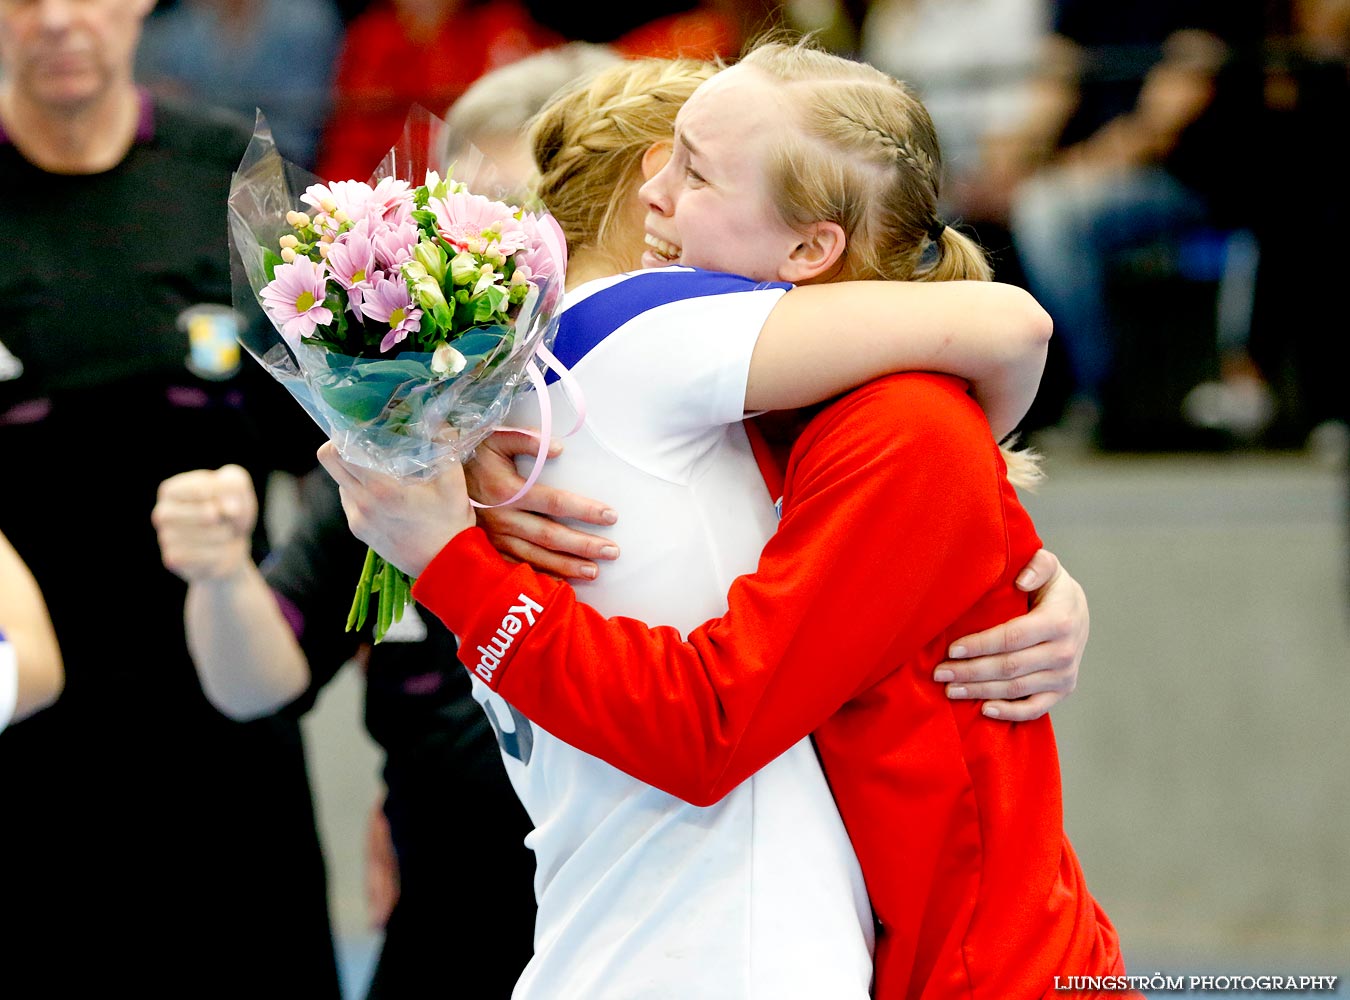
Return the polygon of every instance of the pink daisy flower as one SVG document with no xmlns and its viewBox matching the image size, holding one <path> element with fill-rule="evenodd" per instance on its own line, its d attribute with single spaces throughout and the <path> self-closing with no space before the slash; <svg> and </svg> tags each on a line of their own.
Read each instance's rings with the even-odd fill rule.
<svg viewBox="0 0 1350 1000">
<path fill-rule="evenodd" d="M 478 253 L 482 252 L 493 242 L 503 254 L 509 255 L 525 246 L 526 236 L 519 223 L 513 216 L 510 206 L 474 193 L 451 193 L 444 198 L 431 198 L 427 207 L 435 214 L 439 235 L 458 249 Z M 483 231 L 493 229 L 493 235 L 485 236 Z"/>
<path fill-rule="evenodd" d="M 537 286 L 550 281 L 550 287 L 545 307 L 550 309 L 562 293 L 562 277 L 565 272 L 567 257 L 566 240 L 561 228 L 551 215 L 545 214 L 538 216 L 525 212 L 520 224 L 527 240 L 526 245 L 515 255 L 516 273 Z"/>
<path fill-rule="evenodd" d="M 373 190 L 368 184 L 358 181 L 335 181 L 326 183 L 310 185 L 300 197 L 301 202 L 312 207 L 315 213 L 335 214 L 340 211 L 344 213 L 354 221 L 366 215 L 366 207 L 373 194 Z M 330 212 L 324 208 L 325 202 L 334 206 Z"/>
<path fill-rule="evenodd" d="M 375 279 L 379 276 L 374 245 L 368 234 L 369 226 L 363 222 L 335 239 L 326 257 L 326 265 L 330 273 L 349 294 L 349 307 L 354 313 L 360 309 L 363 295 L 373 288 Z"/>
<path fill-rule="evenodd" d="M 387 352 L 411 333 L 419 331 L 422 310 L 415 307 L 405 281 L 401 275 L 396 274 L 391 277 L 380 276 L 375 281 L 373 289 L 364 297 L 361 307 L 362 312 L 370 318 L 390 325 L 390 332 L 381 340 L 380 351 Z"/>
<path fill-rule="evenodd" d="M 317 326 L 327 326 L 333 322 L 333 312 L 324 306 L 326 293 L 325 273 L 322 267 L 306 257 L 297 257 L 293 263 L 276 265 L 274 279 L 263 288 L 261 294 L 263 308 L 274 323 L 279 325 L 283 335 L 292 347 L 298 347 L 303 337 L 311 336 Z"/>
<path fill-rule="evenodd" d="M 420 238 L 420 231 L 415 223 L 408 219 L 397 224 L 385 223 L 376 227 L 372 239 L 377 265 L 386 270 L 394 270 L 412 258 L 414 250 Z"/>
<path fill-rule="evenodd" d="M 366 218 L 398 225 L 409 220 L 414 207 L 414 192 L 408 181 L 391 177 L 385 177 L 379 181 L 371 192 L 363 210 Z"/>
</svg>

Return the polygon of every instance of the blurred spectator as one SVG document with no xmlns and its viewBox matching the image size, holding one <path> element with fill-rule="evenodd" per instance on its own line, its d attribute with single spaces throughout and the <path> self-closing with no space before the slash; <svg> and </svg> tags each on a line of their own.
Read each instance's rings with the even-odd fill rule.
<svg viewBox="0 0 1350 1000">
<path fill-rule="evenodd" d="M 441 158 L 446 164 L 466 160 L 475 150 L 483 158 L 475 191 L 519 203 L 527 198 L 536 169 L 532 150 L 527 141 L 527 127 L 530 120 L 561 87 L 624 59 L 613 46 L 574 41 L 536 53 L 498 69 L 478 80 L 446 111 L 445 153 Z"/>
<path fill-rule="evenodd" d="M 229 107 L 252 121 L 260 108 L 267 118 L 282 156 L 312 171 L 319 136 L 328 112 L 332 73 L 344 27 L 333 0 L 179 0 L 171 8 L 158 8 L 146 23 L 135 69 L 139 80 L 156 93 Z"/>
<path fill-rule="evenodd" d="M 1108 271 L 1121 252 L 1183 237 L 1200 226 L 1225 231 L 1251 224 L 1249 208 L 1259 157 L 1252 156 L 1251 122 L 1259 97 L 1255 67 L 1262 36 L 1262 5 L 1254 0 L 1154 0 L 1122 5 L 1083 0 L 1057 0 L 1037 82 L 1037 106 L 1013 157 L 1030 176 L 1013 190 L 1009 216 L 1014 246 L 1029 286 L 1052 315 L 1072 371 L 1071 417 L 1082 432 L 1093 429 L 1114 370 L 1117 339 L 1107 298 Z"/>
<path fill-rule="evenodd" d="M 1291 218 L 1287 198 L 1274 188 L 1257 189 L 1255 229 L 1260 247 L 1251 350 L 1259 369 L 1277 390 L 1278 412 L 1267 442 L 1277 446 L 1302 446 L 1311 434 L 1344 435 L 1344 423 L 1350 419 L 1350 397 L 1343 374 L 1350 368 L 1350 338 L 1346 337 L 1340 291 L 1335 282 L 1310 278 L 1307 257 L 1293 233 L 1304 224 L 1314 226 L 1319 238 L 1339 246 L 1350 234 L 1350 198 L 1346 185 L 1350 164 L 1344 139 L 1344 124 L 1350 120 L 1350 0 L 1287 0 L 1268 53 L 1264 92 L 1265 114 L 1255 133 L 1290 169 L 1307 217 Z"/>
<path fill-rule="evenodd" d="M 532 19 L 523 6 L 508 0 L 377 0 L 351 22 L 343 40 L 335 83 L 332 111 L 321 138 L 317 173 L 330 180 L 368 178 L 400 136 L 410 108 L 417 103 L 440 115 L 467 87 L 486 72 L 564 40 Z"/>
<path fill-rule="evenodd" d="M 743 4 L 728 0 L 662 0 L 633 7 L 617 7 L 607 4 L 562 5 L 548 0 L 527 0 L 527 7 L 536 21 L 568 40 L 610 45 L 624 56 L 673 58 L 730 59 L 738 55 L 747 37 L 772 19 L 778 5 L 768 0 L 747 0 Z"/>
<path fill-rule="evenodd" d="M 42 589 L 64 659 L 66 684 L 56 702 L 0 733 L 0 857 L 7 861 L 0 903 L 6 997 L 93 997 L 123 989 L 140 998 L 336 997 L 341 996 L 327 904 L 327 886 L 299 723 L 281 714 L 242 724 L 221 716 L 203 694 L 185 646 L 182 611 L 184 588 L 162 566 L 149 519 L 159 481 L 195 463 L 239 463 L 261 484 L 272 470 L 312 468 L 318 432 L 281 386 L 239 352 L 240 316 L 233 311 L 225 207 L 230 179 L 249 139 L 248 122 L 219 109 L 152 98 L 132 82 L 136 46 L 151 0 L 0 2 L 0 226 L 7 258 L 0 276 L 0 451 L 5 463 L 0 525 Z M 246 540 L 260 556 L 266 541 L 261 531 Z"/>
<path fill-rule="evenodd" d="M 942 144 L 945 180 L 942 216 L 972 229 L 987 249 L 999 280 L 1023 283 L 1008 249 L 1007 216 L 1010 191 L 1024 176 L 1020 142 L 1036 111 L 1033 77 L 1050 31 L 1051 0 L 876 0 L 861 25 L 860 57 L 912 86 L 930 110 Z"/>
</svg>

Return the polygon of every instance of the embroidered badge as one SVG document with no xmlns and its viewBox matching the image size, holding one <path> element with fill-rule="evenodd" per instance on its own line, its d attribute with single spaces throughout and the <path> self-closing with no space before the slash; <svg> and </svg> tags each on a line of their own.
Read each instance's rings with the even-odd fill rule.
<svg viewBox="0 0 1350 1000">
<path fill-rule="evenodd" d="M 187 369 L 200 378 L 215 381 L 227 380 L 239 371 L 241 357 L 238 336 L 241 329 L 241 316 L 231 308 L 213 304 L 202 304 L 191 307 L 178 316 L 178 326 L 188 334 L 190 352 L 187 358 Z"/>
</svg>

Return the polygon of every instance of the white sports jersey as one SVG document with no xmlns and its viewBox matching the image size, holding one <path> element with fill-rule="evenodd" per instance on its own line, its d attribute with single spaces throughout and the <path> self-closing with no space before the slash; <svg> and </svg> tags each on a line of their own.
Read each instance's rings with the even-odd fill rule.
<svg viewBox="0 0 1350 1000">
<path fill-rule="evenodd" d="M 498 730 L 510 779 L 536 826 L 526 841 L 536 854 L 536 952 L 513 994 L 519 1000 L 860 1000 L 869 996 L 873 921 L 858 863 L 809 739 L 802 741 L 712 806 L 701 809 L 646 785 L 533 725 L 475 678 L 475 691 Z M 541 481 L 602 499 L 620 513 L 617 525 L 607 530 L 622 550 L 618 562 L 604 565 L 597 581 L 575 584 L 579 598 L 609 616 L 625 615 L 687 631 L 726 611 L 725 596 L 735 576 L 753 571 L 776 522 L 774 508 L 740 423 L 751 352 L 767 314 L 788 287 L 684 268 L 669 268 L 591 282 L 569 294 L 554 352 L 570 367 L 585 395 L 586 423 L 543 468 Z M 577 414 L 556 382 L 549 392 L 559 433 L 572 426 Z M 512 409 L 511 424 L 538 427 L 538 400 L 530 393 Z"/>
<path fill-rule="evenodd" d="M 0 631 L 0 733 L 4 730 L 12 719 L 17 703 L 17 689 L 18 683 L 16 654 L 11 644 Z"/>
</svg>

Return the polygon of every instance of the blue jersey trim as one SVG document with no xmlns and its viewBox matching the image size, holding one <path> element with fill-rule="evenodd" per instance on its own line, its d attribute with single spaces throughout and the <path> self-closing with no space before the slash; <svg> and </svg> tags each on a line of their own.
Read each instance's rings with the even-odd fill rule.
<svg viewBox="0 0 1350 1000">
<path fill-rule="evenodd" d="M 615 331 L 644 312 L 673 302 L 708 296 L 776 288 L 790 290 L 794 285 L 784 282 L 757 282 L 744 276 L 697 269 L 671 271 L 665 270 L 640 273 L 594 293 L 562 313 L 552 351 L 565 367 L 572 368 Z M 557 373 L 549 369 L 544 380 L 551 385 L 559 379 Z"/>
</svg>

